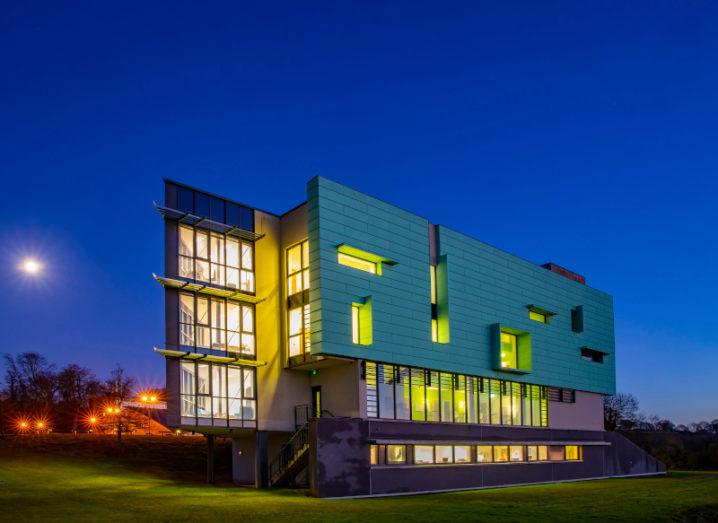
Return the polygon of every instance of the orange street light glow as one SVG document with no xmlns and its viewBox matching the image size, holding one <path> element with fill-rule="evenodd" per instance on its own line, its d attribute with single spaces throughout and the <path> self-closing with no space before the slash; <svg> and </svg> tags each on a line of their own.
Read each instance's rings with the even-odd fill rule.
<svg viewBox="0 0 718 523">
<path fill-rule="evenodd" d="M 42 421 L 38 421 L 37 424 L 37 428 L 42 429 L 45 425 L 46 424 Z"/>
</svg>

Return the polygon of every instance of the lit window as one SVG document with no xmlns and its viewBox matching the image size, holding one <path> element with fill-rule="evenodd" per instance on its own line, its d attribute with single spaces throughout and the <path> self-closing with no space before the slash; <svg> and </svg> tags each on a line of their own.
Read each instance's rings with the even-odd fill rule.
<svg viewBox="0 0 718 523">
<path fill-rule="evenodd" d="M 181 396 L 181 416 L 195 418 L 193 422 L 183 422 L 197 425 L 234 426 L 256 426 L 256 399 L 254 391 L 254 369 L 243 368 L 214 363 L 199 363 L 184 360 L 181 364 L 180 392 Z"/>
<path fill-rule="evenodd" d="M 527 446 L 527 460 L 530 461 L 538 461 L 538 451 L 537 446 L 533 445 L 529 445 L 531 446 Z"/>
<path fill-rule="evenodd" d="M 438 445 L 435 447 L 436 459 L 436 463 L 453 463 L 453 447 L 448 445 Z"/>
<path fill-rule="evenodd" d="M 414 462 L 417 464 L 430 464 L 434 463 L 434 447 L 429 445 L 416 445 L 414 448 Z"/>
<path fill-rule="evenodd" d="M 352 343 L 358 344 L 360 339 L 360 322 L 359 318 L 360 314 L 360 306 L 356 304 L 352 304 Z"/>
<path fill-rule="evenodd" d="M 405 445 L 386 445 L 386 462 L 389 464 L 402 464 L 406 463 L 406 452 Z"/>
<path fill-rule="evenodd" d="M 548 461 L 548 447 L 544 445 L 540 445 L 542 446 L 538 446 L 538 461 Z"/>
<path fill-rule="evenodd" d="M 505 332 L 501 332 L 501 351 L 500 353 L 501 367 L 506 368 L 513 369 L 517 368 L 517 336 L 513 334 Z"/>
<path fill-rule="evenodd" d="M 254 330 L 254 311 L 253 306 L 219 298 L 207 298 L 190 294 L 181 293 L 179 298 L 179 319 L 180 345 L 189 347 L 208 348 L 215 350 L 238 352 L 249 355 L 255 355 Z"/>
<path fill-rule="evenodd" d="M 308 251 L 309 245 L 307 240 L 288 248 L 286 252 L 287 293 L 289 305 L 287 314 L 288 330 L 288 353 L 291 358 L 310 351 L 310 307 L 308 300 L 307 293 L 303 292 L 309 289 L 309 256 Z"/>
<path fill-rule="evenodd" d="M 305 351 L 305 340 L 308 336 L 307 322 L 309 314 L 309 305 L 292 309 L 289 312 L 288 328 L 289 334 L 289 356 L 296 356 Z"/>
<path fill-rule="evenodd" d="M 493 462 L 493 450 L 492 446 L 477 446 L 477 462 Z"/>
<path fill-rule="evenodd" d="M 567 460 L 576 461 L 581 459 L 581 454 L 579 446 L 566 446 L 565 451 L 565 459 Z"/>
<path fill-rule="evenodd" d="M 509 462 L 509 446 L 494 446 L 493 448 L 494 462 Z"/>
<path fill-rule="evenodd" d="M 536 321 L 542 323 L 548 323 L 547 319 L 547 315 L 533 310 L 529 310 L 529 318 L 534 321 Z"/>
<path fill-rule="evenodd" d="M 372 324 L 372 302 L 371 297 L 365 297 L 363 303 L 351 303 L 351 328 L 352 344 L 371 345 L 373 341 Z"/>
<path fill-rule="evenodd" d="M 370 448 L 370 464 L 373 465 L 377 465 L 378 463 L 378 446 L 376 445 L 371 445 Z"/>
<path fill-rule="evenodd" d="M 438 321 L 437 298 L 436 275 L 436 265 L 430 265 L 430 288 L 431 310 L 431 334 L 433 342 L 438 342 Z"/>
<path fill-rule="evenodd" d="M 457 463 L 467 463 L 471 461 L 471 446 L 454 446 L 454 461 Z"/>
<path fill-rule="evenodd" d="M 523 446 L 517 445 L 512 445 L 509 450 L 510 456 L 510 461 L 515 462 L 524 461 L 524 455 Z"/>
<path fill-rule="evenodd" d="M 253 255 L 254 248 L 252 243 L 243 241 L 231 236 L 227 236 L 215 233 L 210 233 L 180 224 L 178 235 L 178 272 L 180 277 L 210 283 L 217 286 L 239 289 L 243 291 L 253 293 L 254 289 Z"/>
<path fill-rule="evenodd" d="M 378 273 L 377 272 L 377 263 L 365 260 L 340 252 L 338 254 L 338 263 L 343 265 L 357 269 L 374 274 Z"/>
<path fill-rule="evenodd" d="M 292 247 L 287 250 L 287 295 L 292 296 L 309 288 L 309 249 L 308 242 L 305 241 Z"/>
</svg>

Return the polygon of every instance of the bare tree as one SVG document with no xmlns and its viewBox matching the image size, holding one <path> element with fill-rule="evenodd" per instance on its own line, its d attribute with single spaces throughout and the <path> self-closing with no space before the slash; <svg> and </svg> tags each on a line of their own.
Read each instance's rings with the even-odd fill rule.
<svg viewBox="0 0 718 523">
<path fill-rule="evenodd" d="M 604 420 L 606 430 L 615 430 L 620 427 L 631 426 L 634 424 L 637 417 L 638 405 L 638 401 L 636 397 L 631 394 L 623 393 L 619 393 L 615 395 L 604 397 Z"/>
<path fill-rule="evenodd" d="M 106 394 L 116 405 L 117 412 L 115 414 L 117 422 L 117 429 L 118 443 L 121 444 L 122 438 L 123 423 L 126 423 L 123 419 L 121 407 L 122 402 L 131 397 L 132 392 L 135 385 L 135 380 L 126 374 L 125 370 L 119 364 L 111 372 L 111 377 L 105 382 L 105 390 Z"/>
<path fill-rule="evenodd" d="M 101 385 L 92 372 L 88 369 L 75 364 L 71 364 L 64 367 L 57 375 L 57 386 L 60 405 L 61 409 L 66 412 L 72 421 L 69 427 L 72 432 L 77 432 L 80 412 L 89 408 L 90 398 L 97 395 L 101 392 Z"/>
</svg>

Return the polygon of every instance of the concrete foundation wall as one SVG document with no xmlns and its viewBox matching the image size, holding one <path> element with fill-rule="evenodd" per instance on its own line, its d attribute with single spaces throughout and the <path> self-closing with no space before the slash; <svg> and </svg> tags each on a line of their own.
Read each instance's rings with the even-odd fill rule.
<svg viewBox="0 0 718 523">
<path fill-rule="evenodd" d="M 565 481 L 637 474 L 654 474 L 666 472 L 664 466 L 619 434 L 600 431 L 520 428 L 472 425 L 414 423 L 325 418 L 310 422 L 310 487 L 313 495 L 321 497 L 359 496 L 479 488 L 518 484 Z M 448 444 L 505 443 L 581 444 L 583 454 L 582 461 L 529 463 L 491 464 L 370 466 L 369 447 L 374 442 L 412 443 L 421 441 Z"/>
<path fill-rule="evenodd" d="M 598 431 L 604 430 L 603 395 L 589 392 L 575 391 L 575 403 L 550 402 L 549 407 L 549 428 L 562 429 L 593 430 Z"/>
</svg>

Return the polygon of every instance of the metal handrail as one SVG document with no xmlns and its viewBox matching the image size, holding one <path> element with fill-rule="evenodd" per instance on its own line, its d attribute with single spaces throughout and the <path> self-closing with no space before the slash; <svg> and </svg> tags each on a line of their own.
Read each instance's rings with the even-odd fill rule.
<svg viewBox="0 0 718 523">
<path fill-rule="evenodd" d="M 270 464 L 269 469 L 270 483 L 274 482 L 276 478 L 290 466 L 309 445 L 309 437 L 308 424 L 305 423 L 282 447 L 276 457 Z"/>
</svg>

